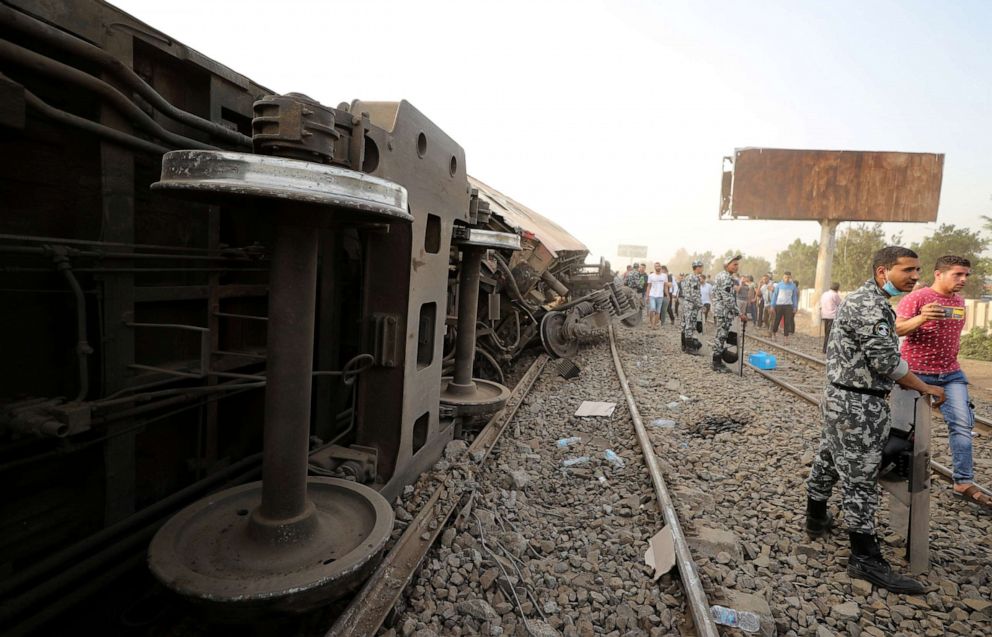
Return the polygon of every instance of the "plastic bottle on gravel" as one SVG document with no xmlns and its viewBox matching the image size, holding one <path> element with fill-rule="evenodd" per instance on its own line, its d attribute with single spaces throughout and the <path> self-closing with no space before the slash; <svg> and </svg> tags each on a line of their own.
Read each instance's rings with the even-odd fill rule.
<svg viewBox="0 0 992 637">
<path fill-rule="evenodd" d="M 556 441 L 557 447 L 562 448 L 566 447 L 570 445 L 581 441 L 581 437 L 573 436 L 574 437 L 563 438 Z"/>
<path fill-rule="evenodd" d="M 755 613 L 748 611 L 740 611 L 718 605 L 714 605 L 710 607 L 710 613 L 715 623 L 731 627 L 735 627 L 746 632 L 758 632 L 760 629 L 760 618 Z"/>
<path fill-rule="evenodd" d="M 564 459 L 562 463 L 565 467 L 569 467 L 587 462 L 591 459 L 587 456 L 580 456 L 580 457 Z"/>
<path fill-rule="evenodd" d="M 604 453 L 604 458 L 616 467 L 619 468 L 623 468 L 625 465 L 624 461 L 611 449 L 607 449 Z"/>
</svg>

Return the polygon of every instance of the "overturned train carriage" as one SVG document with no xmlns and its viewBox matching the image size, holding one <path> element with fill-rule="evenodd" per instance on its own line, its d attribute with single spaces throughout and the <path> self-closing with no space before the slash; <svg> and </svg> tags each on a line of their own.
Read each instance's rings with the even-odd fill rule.
<svg viewBox="0 0 992 637">
<path fill-rule="evenodd" d="M 524 348 L 539 340 L 551 356 L 566 357 L 574 354 L 582 338 L 617 317 L 630 327 L 640 322 L 639 299 L 629 288 L 613 285 L 613 274 L 607 261 L 592 265 L 585 263 L 589 253 L 587 247 L 554 222 L 471 176 L 470 185 L 493 214 L 488 226 L 497 230 L 517 232 L 521 237 L 521 249 L 509 256 L 494 251 L 491 266 L 501 286 L 491 288 L 491 301 L 487 315 L 492 319 L 491 325 L 480 325 L 480 352 L 487 359 L 514 360 Z"/>
<path fill-rule="evenodd" d="M 213 615 L 240 617 L 309 610 L 356 588 L 381 552 L 392 525 L 391 499 L 435 461 L 459 428 L 500 408 L 508 393 L 503 373 L 527 347 L 540 343 L 558 357 L 573 353 L 581 337 L 615 317 L 635 322 L 638 301 L 610 282 L 608 264 L 585 266 L 588 250 L 559 227 L 466 174 L 464 150 L 411 104 L 356 101 L 329 108 L 301 94 L 277 95 L 101 1 L 66 3 L 8 2 L 0 6 L 0 479 L 5 488 L 0 511 L 0 631 L 16 635 L 51 628 L 53 621 L 134 628 L 161 618 L 144 610 L 153 578 Z"/>
</svg>

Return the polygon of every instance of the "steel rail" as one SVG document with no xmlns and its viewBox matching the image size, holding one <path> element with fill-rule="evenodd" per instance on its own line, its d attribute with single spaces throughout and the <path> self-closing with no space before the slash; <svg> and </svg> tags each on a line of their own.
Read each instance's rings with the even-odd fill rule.
<svg viewBox="0 0 992 637">
<path fill-rule="evenodd" d="M 771 347 L 781 350 L 810 362 L 818 365 L 825 366 L 825 362 L 823 359 L 812 356 L 767 339 L 749 334 L 747 334 L 744 340 L 751 339 Z"/>
<path fill-rule="evenodd" d="M 365 584 L 326 633 L 326 637 L 349 637 L 353 635 L 372 635 L 377 632 L 409 583 L 424 557 L 444 528 L 462 498 L 458 493 L 450 493 L 447 487 L 439 485 Z M 469 447 L 465 455 L 466 481 L 473 479 L 515 414 L 548 361 L 548 355 L 541 353 L 515 387 L 505 407 L 494 415 Z"/>
<path fill-rule="evenodd" d="M 697 569 L 692 557 L 676 511 L 663 477 L 652 445 L 643 424 L 633 396 L 630 390 L 616 344 L 612 323 L 609 327 L 610 346 L 618 378 L 623 390 L 641 449 L 652 480 L 657 500 L 667 526 L 671 529 L 674 540 L 677 564 L 688 600 L 696 631 L 700 637 L 718 637 L 719 633 L 710 613 L 709 606 Z"/>
<path fill-rule="evenodd" d="M 786 390 L 814 405 L 819 405 L 819 399 L 787 382 L 776 377 L 752 365 L 748 362 L 744 362 L 748 367 L 763 377 Z M 931 470 L 947 482 L 953 482 L 952 471 L 947 467 L 935 461 L 931 460 Z M 992 491 L 982 485 L 975 483 L 975 485 L 981 491 L 987 495 L 992 496 Z"/>
<path fill-rule="evenodd" d="M 776 348 L 789 354 L 798 357 L 811 363 L 825 367 L 826 363 L 825 360 L 809 355 L 799 351 L 766 339 L 759 337 L 750 335 L 746 335 L 745 339 L 752 339 L 768 346 Z M 992 433 L 992 421 L 975 413 L 974 417 L 977 428 L 981 433 L 987 434 Z"/>
</svg>

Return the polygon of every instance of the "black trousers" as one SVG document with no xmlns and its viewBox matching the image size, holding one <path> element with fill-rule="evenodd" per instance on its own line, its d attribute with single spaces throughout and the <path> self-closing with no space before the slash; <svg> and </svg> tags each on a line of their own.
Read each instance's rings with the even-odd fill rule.
<svg viewBox="0 0 992 637">
<path fill-rule="evenodd" d="M 777 333 L 779 323 L 784 321 L 784 327 L 783 332 L 785 336 L 789 336 L 795 332 L 794 315 L 794 310 L 792 304 L 786 305 L 774 305 L 774 321 L 771 330 L 773 334 Z"/>
<path fill-rule="evenodd" d="M 822 350 L 826 354 L 828 340 L 834 319 L 824 318 L 823 317 L 822 321 L 824 328 L 824 334 Z"/>
</svg>

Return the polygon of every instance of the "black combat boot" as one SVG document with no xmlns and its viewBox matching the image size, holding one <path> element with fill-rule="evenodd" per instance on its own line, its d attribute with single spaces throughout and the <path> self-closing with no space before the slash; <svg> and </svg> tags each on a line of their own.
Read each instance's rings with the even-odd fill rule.
<svg viewBox="0 0 992 637">
<path fill-rule="evenodd" d="M 831 514 L 827 510 L 827 501 L 818 501 L 808 497 L 807 502 L 807 510 L 805 527 L 808 535 L 812 538 L 818 538 L 827 534 L 833 526 L 833 519 Z"/>
<path fill-rule="evenodd" d="M 681 351 L 684 353 L 688 353 L 688 350 L 686 338 L 684 332 L 682 332 L 681 335 Z"/>
<path fill-rule="evenodd" d="M 853 578 L 865 580 L 894 593 L 913 594 L 921 594 L 925 591 L 923 585 L 911 578 L 893 572 L 890 565 L 882 556 L 876 536 L 872 534 L 850 532 L 851 545 L 852 549 L 848 564 L 848 575 Z"/>
<path fill-rule="evenodd" d="M 686 343 L 685 353 L 692 356 L 700 356 L 699 350 L 701 346 L 695 339 L 687 339 L 687 345 Z"/>
<path fill-rule="evenodd" d="M 718 372 L 726 373 L 730 373 L 730 371 L 725 365 L 720 354 L 717 353 L 713 353 L 712 358 L 712 370 Z"/>
</svg>

